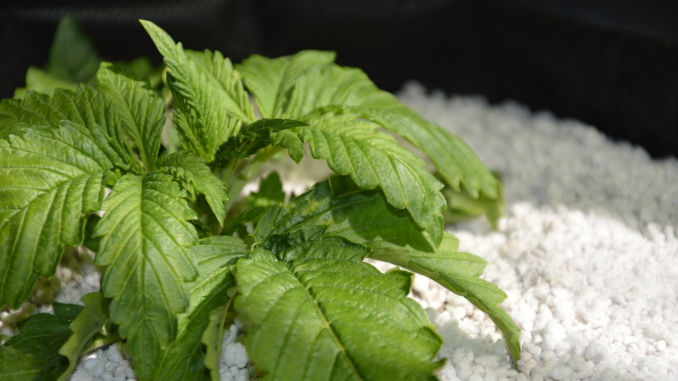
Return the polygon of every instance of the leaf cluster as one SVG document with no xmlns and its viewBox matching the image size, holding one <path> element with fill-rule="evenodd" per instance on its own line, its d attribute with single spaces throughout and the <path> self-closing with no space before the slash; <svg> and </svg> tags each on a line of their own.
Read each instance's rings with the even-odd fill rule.
<svg viewBox="0 0 678 381">
<path fill-rule="evenodd" d="M 435 358 L 442 343 L 426 313 L 408 294 L 414 272 L 424 275 L 465 298 L 489 315 L 503 333 L 514 362 L 520 355 L 517 326 L 498 304 L 507 296 L 495 285 L 479 278 L 486 264 L 480 257 L 458 251 L 458 240 L 443 230 L 447 199 L 463 200 L 458 209 L 499 217 L 502 186 L 461 140 L 417 115 L 390 94 L 377 88 L 360 69 L 336 66 L 332 52 L 308 51 L 273 59 L 255 55 L 236 65 L 216 51 L 188 51 L 152 22 L 141 21 L 164 60 L 166 84 L 172 97 L 169 105 L 147 79 L 139 79 L 127 66 L 102 62 L 89 83 L 54 89 L 48 94 L 30 90 L 0 104 L 0 304 L 16 308 L 26 301 L 38 276 L 52 277 L 65 249 L 86 243 L 96 252 L 95 263 L 104 269 L 100 292 L 86 296 L 84 308 L 55 305 L 55 315 L 37 315 L 25 321 L 19 334 L 0 347 L 0 376 L 30 379 L 68 375 L 81 354 L 106 332 L 115 332 L 124 342 L 140 380 L 192 380 L 218 377 L 218 353 L 224 326 L 236 315 L 245 325 L 247 354 L 259 375 L 274 380 L 368 379 L 373 380 L 432 379 L 442 360 Z M 316 159 L 323 159 L 336 175 L 287 202 L 276 173 L 262 180 L 259 191 L 242 200 L 237 195 L 270 157 L 284 151 L 296 162 L 309 153 Z M 365 261 L 366 257 L 389 262 L 399 267 L 384 274 Z M 176 133 L 177 148 L 162 142 L 166 124 Z M 38 336 L 52 334 L 49 346 L 35 346 Z M 67 75 L 79 79 L 91 68 L 86 59 L 82 70 Z M 66 59 L 54 50 L 54 60 Z M 433 164 L 437 177 L 426 168 Z"/>
</svg>

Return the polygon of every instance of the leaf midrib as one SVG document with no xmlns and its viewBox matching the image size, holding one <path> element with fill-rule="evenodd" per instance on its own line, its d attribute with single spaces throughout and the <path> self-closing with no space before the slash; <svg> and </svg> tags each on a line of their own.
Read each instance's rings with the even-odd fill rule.
<svg viewBox="0 0 678 381">
<path fill-rule="evenodd" d="M 292 267 L 288 262 L 287 267 L 288 271 L 290 272 L 303 288 L 308 298 L 312 301 L 321 320 L 326 329 L 330 334 L 335 345 L 344 356 L 356 376 L 358 376 L 360 380 L 364 380 L 364 378 L 357 368 L 353 360 L 340 341 L 332 325 L 327 318 L 324 311 L 317 301 L 309 286 L 305 284 Z M 321 330 L 317 333 L 320 334 Z M 336 365 L 336 358 L 335 363 Z"/>
</svg>

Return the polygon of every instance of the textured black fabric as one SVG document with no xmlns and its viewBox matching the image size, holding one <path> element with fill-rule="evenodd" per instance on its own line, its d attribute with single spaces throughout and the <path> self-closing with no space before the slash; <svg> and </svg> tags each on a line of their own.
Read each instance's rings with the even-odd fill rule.
<svg viewBox="0 0 678 381">
<path fill-rule="evenodd" d="M 440 88 L 450 93 L 482 94 L 494 102 L 515 99 L 535 109 L 548 109 L 563 117 L 573 117 L 594 125 L 612 137 L 642 145 L 654 156 L 678 155 L 678 12 L 676 2 L 613 0 L 582 1 L 489 0 L 264 0 L 109 1 L 23 1 L 0 2 L 0 97 L 11 96 L 14 88 L 23 85 L 26 67 L 45 63 L 56 24 L 64 14 L 70 13 L 79 21 L 103 57 L 110 60 L 123 60 L 145 55 L 159 63 L 159 57 L 136 20 L 144 17 L 155 22 L 188 47 L 217 49 L 237 61 L 253 53 L 275 56 L 310 48 L 336 50 L 339 63 L 363 68 L 378 85 L 392 91 L 398 90 L 407 79 L 416 79 L 431 87 Z"/>
</svg>

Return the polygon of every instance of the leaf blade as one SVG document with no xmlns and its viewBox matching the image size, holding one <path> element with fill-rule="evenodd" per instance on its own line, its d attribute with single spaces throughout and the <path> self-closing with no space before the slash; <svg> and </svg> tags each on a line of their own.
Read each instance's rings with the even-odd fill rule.
<svg viewBox="0 0 678 381">
<path fill-rule="evenodd" d="M 222 67 L 218 70 L 204 70 L 204 60 L 194 60 L 187 55 L 180 43 L 176 44 L 166 32 L 151 22 L 144 20 L 140 20 L 143 26 L 164 58 L 168 71 L 168 83 L 174 97 L 176 110 L 175 122 L 183 139 L 183 145 L 208 162 L 212 161 L 220 145 L 233 136 L 237 135 L 243 122 L 251 122 L 252 111 L 241 111 L 241 107 L 248 109 L 249 105 L 237 104 L 243 100 L 240 81 L 228 60 L 221 60 Z M 222 87 L 222 75 L 228 72 L 232 80 L 228 84 L 227 88 Z M 222 56 L 214 54 L 209 60 L 213 63 Z M 236 94 L 229 93 L 229 89 L 236 89 Z"/>
<path fill-rule="evenodd" d="M 119 68 L 115 68 L 112 64 L 104 62 L 96 75 L 98 87 L 114 106 L 120 117 L 120 121 L 128 135 L 138 148 L 142 161 L 148 170 L 153 168 L 160 149 L 162 131 L 165 120 L 165 106 L 163 100 L 144 82 L 135 80 L 121 73 Z"/>
<path fill-rule="evenodd" d="M 187 220 L 195 218 L 195 212 L 190 208 L 180 187 L 169 175 L 153 172 L 145 176 L 125 175 L 116 184 L 113 191 L 105 200 L 102 207 L 106 212 L 95 228 L 94 237 L 101 237 L 95 263 L 108 266 L 102 280 L 102 289 L 105 296 L 112 299 L 109 309 L 111 320 L 120 326 L 120 336 L 127 338 L 137 371 L 141 378 L 148 379 L 163 346 L 171 342 L 176 335 L 176 314 L 185 311 L 189 304 L 189 295 L 186 284 L 196 278 L 195 256 L 188 248 L 197 242 L 197 231 Z"/>
<path fill-rule="evenodd" d="M 12 135 L 6 140 L 0 140 L 0 226 L 0 250 L 4 253 L 0 258 L 0 302 L 16 307 L 27 298 L 37 275 L 51 276 L 65 247 L 76 245 L 82 241 L 85 216 L 98 210 L 104 198 L 105 185 L 113 175 L 109 171 L 115 164 L 116 157 L 110 158 L 111 146 L 105 146 L 105 139 L 97 139 L 94 135 L 102 131 L 96 126 L 91 132 L 64 121 L 58 129 L 28 130 L 21 136 Z"/>
<path fill-rule="evenodd" d="M 211 314 L 215 309 L 229 305 L 233 294 L 230 289 L 234 286 L 234 279 L 232 273 L 234 263 L 248 252 L 248 247 L 243 241 L 235 237 L 223 236 L 216 236 L 201 240 L 200 244 L 191 248 L 199 259 L 197 265 L 199 277 L 188 285 L 190 292 L 190 304 L 186 311 L 179 316 L 176 340 L 166 347 L 155 365 L 152 380 L 186 380 L 209 379 L 207 371 L 212 364 L 206 364 L 206 354 L 203 349 Z M 217 364 L 216 374 L 218 374 L 218 354 L 216 358 Z M 217 333 L 214 341 L 221 340 Z"/>
<path fill-rule="evenodd" d="M 323 114 L 318 117 L 313 117 L 307 120 L 307 126 L 293 129 L 301 141 L 308 141 L 312 155 L 317 159 L 326 159 L 329 167 L 337 174 L 349 176 L 361 189 L 372 189 L 378 186 L 384 193 L 389 203 L 398 209 L 407 209 L 418 224 L 430 234 L 435 242 L 439 242 L 442 236 L 444 221 L 441 213 L 447 203 L 440 191 L 443 185 L 425 169 L 425 163 L 399 144 L 393 137 L 376 130 L 378 126 L 369 122 L 332 114 Z M 280 133 L 293 133 L 287 130 Z"/>
<path fill-rule="evenodd" d="M 311 380 L 336 379 L 371 379 L 376 380 L 407 379 L 431 379 L 432 373 L 441 363 L 432 361 L 440 345 L 440 339 L 432 329 L 422 309 L 405 297 L 411 281 L 410 274 L 402 272 L 380 273 L 369 264 L 332 259 L 308 259 L 287 264 L 276 260 L 270 253 L 259 252 L 249 258 L 240 260 L 237 265 L 236 276 L 240 294 L 235 301 L 235 309 L 252 325 L 245 345 L 256 366 L 267 372 L 266 377 L 271 380 L 286 379 Z M 265 287 L 269 282 L 275 282 L 276 287 Z M 378 335 L 366 332 L 373 329 Z M 375 311 L 389 311 L 382 315 Z M 356 310 L 368 312 L 356 314 Z"/>
<path fill-rule="evenodd" d="M 391 94 L 377 88 L 361 70 L 333 65 L 316 66 L 302 73 L 297 79 L 290 95 L 290 99 L 282 114 L 289 118 L 304 118 L 320 109 L 341 110 L 347 113 L 352 113 L 358 118 L 365 118 L 379 124 L 382 127 L 403 137 L 431 160 L 447 184 L 458 190 L 462 188 L 475 198 L 481 193 L 491 199 L 497 198 L 498 189 L 501 185 L 466 144 L 462 140 L 423 118 L 403 104 Z"/>
<path fill-rule="evenodd" d="M 20 325 L 20 332 L 0 347 L 0 375 L 3 379 L 21 381 L 29 379 L 56 379 L 68 366 L 68 360 L 58 353 L 59 349 L 71 334 L 69 326 L 81 310 L 82 306 L 54 303 L 54 314 L 41 313 L 31 316 Z"/>
<path fill-rule="evenodd" d="M 158 170 L 171 173 L 179 179 L 188 183 L 194 188 L 196 192 L 204 195 L 207 202 L 219 223 L 223 223 L 226 213 L 224 202 L 228 200 L 228 194 L 226 190 L 225 185 L 219 178 L 215 176 L 205 162 L 197 157 L 185 152 L 178 152 L 162 157 L 158 163 Z"/>
<path fill-rule="evenodd" d="M 257 55 L 253 55 L 236 66 L 237 70 L 242 74 L 245 84 L 254 97 L 263 118 L 282 118 L 289 97 L 289 93 L 295 82 L 301 75 L 314 66 L 321 66 L 333 62 L 335 55 L 330 52 L 308 50 L 299 52 L 291 56 L 272 59 Z"/>
<path fill-rule="evenodd" d="M 330 181 L 318 184 L 308 192 L 294 200 L 286 206 L 272 209 L 262 217 L 254 232 L 255 236 L 264 241 L 283 233 L 287 234 L 318 226 L 326 227 L 323 234 L 328 237 L 341 237 L 372 249 L 370 257 L 391 263 L 426 276 L 442 285 L 451 291 L 466 298 L 477 307 L 489 315 L 504 337 L 510 354 L 515 364 L 520 357 L 519 329 L 508 314 L 499 305 L 507 296 L 495 285 L 479 278 L 486 265 L 485 261 L 475 255 L 457 252 L 457 239 L 448 233 L 444 234 L 440 246 L 433 245 L 409 215 L 390 206 L 380 192 L 351 190 L 335 192 Z"/>
<path fill-rule="evenodd" d="M 79 358 L 84 350 L 95 335 L 102 330 L 108 319 L 106 304 L 101 293 L 92 293 L 84 295 L 81 299 L 84 304 L 84 308 L 80 312 L 76 318 L 70 323 L 69 328 L 72 334 L 59 349 L 58 353 L 67 358 L 69 364 L 65 371 L 59 376 L 58 381 L 65 381 L 69 379 L 77 364 Z"/>
</svg>

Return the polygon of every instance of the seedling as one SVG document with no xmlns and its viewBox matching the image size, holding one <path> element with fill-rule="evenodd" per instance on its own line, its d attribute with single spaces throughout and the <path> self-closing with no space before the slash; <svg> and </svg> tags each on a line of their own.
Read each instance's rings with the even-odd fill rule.
<svg viewBox="0 0 678 381">
<path fill-rule="evenodd" d="M 509 316 L 497 306 L 506 296 L 498 287 L 478 277 L 487 263 L 475 255 L 457 251 L 458 239 L 443 230 L 446 201 L 441 189 L 493 206 L 501 200 L 501 185 L 462 141 L 417 115 L 390 94 L 377 88 L 360 69 L 337 66 L 331 52 L 307 51 L 275 59 L 254 55 L 235 66 L 219 52 L 186 50 L 152 22 L 141 22 L 164 59 L 166 83 L 172 95 L 169 105 L 145 81 L 137 79 L 122 67 L 103 62 L 92 85 L 81 84 L 74 90 L 56 89 L 51 96 L 30 91 L 0 104 L 0 303 L 16 308 L 28 299 L 38 276 L 52 277 L 65 249 L 85 244 L 96 253 L 95 263 L 104 269 L 100 293 L 86 295 L 83 307 L 55 304 L 55 315 L 36 315 L 25 322 L 19 334 L 0 347 L 1 377 L 67 378 L 81 354 L 97 344 L 124 340 L 140 380 L 208 379 L 218 377 L 218 356 L 223 327 L 236 316 L 246 327 L 244 343 L 256 373 L 272 380 L 321 380 L 328 379 L 405 380 L 432 379 L 443 360 L 435 359 L 442 342 L 424 310 L 408 295 L 414 271 L 426 276 L 465 298 L 489 315 L 503 333 L 514 362 L 520 357 L 519 331 Z M 262 180 L 259 191 L 242 200 L 237 197 L 268 160 L 283 151 L 297 162 L 309 151 L 313 158 L 324 160 L 336 175 L 287 202 L 276 173 Z M 389 262 L 401 268 L 383 274 L 364 261 L 367 257 Z M 179 141 L 176 146 L 161 143 L 167 115 Z M 427 162 L 400 143 L 394 136 L 401 137 L 433 163 L 437 177 L 427 170 Z M 50 328 L 59 334 L 45 346 L 40 341 Z"/>
</svg>

